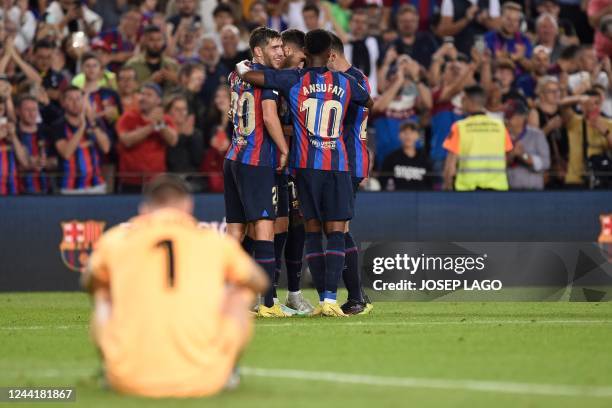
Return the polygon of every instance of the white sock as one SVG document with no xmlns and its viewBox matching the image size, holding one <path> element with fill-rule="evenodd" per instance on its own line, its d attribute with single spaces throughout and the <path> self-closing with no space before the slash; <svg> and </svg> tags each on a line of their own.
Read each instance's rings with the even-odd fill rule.
<svg viewBox="0 0 612 408">
<path fill-rule="evenodd" d="M 332 299 L 326 298 L 325 297 L 324 302 L 335 304 L 337 303 L 336 300 L 337 299 Z"/>
<path fill-rule="evenodd" d="M 278 298 L 273 298 L 274 304 L 279 304 L 280 303 Z"/>
<path fill-rule="evenodd" d="M 291 292 L 291 291 L 287 293 L 291 296 L 296 296 L 300 294 L 301 292 L 302 291 Z"/>
</svg>

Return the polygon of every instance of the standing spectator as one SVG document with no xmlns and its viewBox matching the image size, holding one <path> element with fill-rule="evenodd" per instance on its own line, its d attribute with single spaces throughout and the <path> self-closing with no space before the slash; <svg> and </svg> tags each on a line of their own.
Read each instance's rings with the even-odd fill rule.
<svg viewBox="0 0 612 408">
<path fill-rule="evenodd" d="M 230 72 L 228 68 L 220 61 L 220 56 L 219 51 L 212 36 L 206 35 L 201 40 L 201 44 L 199 52 L 200 57 L 200 61 L 205 67 L 206 71 L 204 84 L 201 91 L 201 98 L 207 106 L 212 100 L 219 85 L 227 83 L 227 78 Z"/>
<path fill-rule="evenodd" d="M 230 70 L 234 69 L 236 64 L 243 60 L 251 58 L 249 50 L 239 51 L 240 31 L 235 25 L 227 25 L 221 30 L 220 34 L 222 49 L 222 53 L 220 61 Z"/>
<path fill-rule="evenodd" d="M 135 45 L 137 44 L 138 36 L 138 31 L 140 26 L 141 14 L 137 8 L 130 8 L 122 15 L 118 26 L 108 29 L 100 34 L 100 36 L 93 40 L 92 46 L 102 45 L 109 55 L 107 63 L 109 68 L 112 72 L 117 73 L 122 64 L 134 56 Z"/>
<path fill-rule="evenodd" d="M 221 2 L 214 8 L 213 13 L 213 17 L 215 25 L 215 29 L 210 33 L 213 37 L 217 46 L 220 53 L 222 49 L 220 35 L 221 31 L 225 26 L 237 24 L 234 14 L 234 10 L 229 4 Z"/>
<path fill-rule="evenodd" d="M 389 191 L 398 190 L 424 190 L 429 188 L 431 184 L 429 160 L 424 149 L 417 149 L 416 143 L 420 136 L 419 133 L 418 123 L 411 121 L 401 124 L 399 137 L 401 142 L 401 148 L 394 151 L 385 158 L 382 168 L 383 175 L 381 183 L 384 189 Z"/>
<path fill-rule="evenodd" d="M 588 19 L 595 32 L 594 44 L 598 57 L 612 56 L 612 0 L 590 0 L 588 3 Z"/>
<path fill-rule="evenodd" d="M 537 0 L 537 14 L 540 16 L 548 14 L 553 17 L 553 20 L 558 28 L 557 30 L 559 35 L 559 42 L 564 46 L 572 44 L 579 44 L 580 42 L 576 34 L 576 31 L 571 19 L 560 18 L 560 9 L 559 0 Z"/>
<path fill-rule="evenodd" d="M 168 90 L 176 84 L 177 78 L 178 65 L 174 59 L 167 57 L 163 55 L 164 51 L 166 45 L 164 35 L 160 28 L 156 26 L 147 26 L 144 31 L 142 43 L 143 53 L 128 60 L 127 65 L 133 68 L 136 72 L 138 82 L 141 84 L 147 81 L 151 81 L 157 84 L 165 90 Z"/>
<path fill-rule="evenodd" d="M 561 114 L 560 102 L 562 93 L 559 82 L 555 77 L 548 76 L 540 79 L 537 90 L 538 99 L 529 116 L 529 126 L 542 130 L 546 137 L 550 150 L 551 161 L 550 172 L 545 179 L 547 188 L 559 188 L 563 186 L 567 170 L 568 150 L 568 145 L 567 132 L 563 125 L 563 120 Z"/>
<path fill-rule="evenodd" d="M 435 32 L 440 37 L 445 37 L 450 36 L 454 37 L 455 46 L 459 52 L 469 55 L 476 39 L 480 36 L 484 35 L 487 31 L 494 31 L 499 27 L 500 21 L 500 0 L 442 0 L 440 12 L 441 16 L 440 22 Z"/>
<path fill-rule="evenodd" d="M 598 61 L 595 50 L 592 46 L 581 46 L 577 56 L 577 61 L 578 71 L 570 74 L 568 78 L 568 88 L 571 94 L 578 95 L 582 94 L 597 84 L 601 85 L 604 89 L 608 89 L 609 81 L 607 73 L 602 68 L 602 64 Z"/>
<path fill-rule="evenodd" d="M 120 19 L 123 13 L 130 9 L 128 9 L 127 0 L 96 0 L 92 1 L 88 1 L 93 11 L 99 15 L 103 21 L 102 30 L 110 30 L 120 25 Z M 140 14 L 139 19 L 136 23 L 136 30 L 140 25 Z"/>
<path fill-rule="evenodd" d="M 167 171 L 175 173 L 183 173 L 192 186 L 194 191 L 202 191 L 203 186 L 202 180 L 196 176 L 202 162 L 204 150 L 204 143 L 202 133 L 194 127 L 195 116 L 189 113 L 187 99 L 181 95 L 177 95 L 172 97 L 166 105 L 166 111 L 177 126 L 178 134 L 178 140 L 176 145 L 168 148 L 166 161 L 167 163 Z"/>
<path fill-rule="evenodd" d="M 524 18 L 522 8 L 520 4 L 511 1 L 503 4 L 501 18 L 501 26 L 499 30 L 494 30 L 487 33 L 484 38 L 487 47 L 495 58 L 510 58 L 517 66 L 517 74 L 520 74 L 531 69 L 530 59 L 532 55 L 533 48 L 531 42 L 528 37 L 521 33 L 521 24 Z"/>
<path fill-rule="evenodd" d="M 197 13 L 197 9 L 196 0 L 176 0 L 176 5 L 178 10 L 178 14 L 171 16 L 166 21 L 172 25 L 172 35 L 176 33 L 180 26 L 197 28 L 198 30 L 201 26 L 201 17 Z"/>
<path fill-rule="evenodd" d="M 71 86 L 66 89 L 62 96 L 62 104 L 65 114 L 61 119 L 52 125 L 49 134 L 54 140 L 54 145 L 58 154 L 59 168 L 63 173 L 59 186 L 61 194 L 102 194 L 106 192 L 106 184 L 102 176 L 101 163 L 101 157 L 109 152 L 111 145 L 109 137 L 97 123 L 93 110 L 85 98 L 81 89 Z"/>
<path fill-rule="evenodd" d="M 430 111 L 432 104 L 431 91 L 422 78 L 423 73 L 418 63 L 405 54 L 398 58 L 392 71 L 389 67 L 389 63 L 387 57 L 382 69 L 383 74 L 389 78 L 380 77 L 379 86 L 386 90 L 377 100 L 372 108 L 373 115 L 382 114 L 379 118 L 374 120 L 373 124 L 376 130 L 376 151 L 378 167 L 390 152 L 400 147 L 399 134 L 399 127 L 402 122 L 408 119 L 416 119 L 417 110 L 421 112 Z M 394 55 L 394 49 L 389 49 L 388 55 Z"/>
<path fill-rule="evenodd" d="M 18 120 L 17 133 L 19 139 L 25 148 L 29 157 L 29 163 L 25 166 L 22 165 L 22 173 L 20 179 L 20 192 L 27 194 L 45 194 L 51 191 L 51 182 L 45 171 L 55 169 L 56 161 L 48 156 L 50 146 L 45 134 L 37 122 L 39 115 L 38 103 L 37 99 L 33 96 L 26 94 L 19 97 L 16 108 Z"/>
<path fill-rule="evenodd" d="M 531 72 L 520 77 L 516 82 L 516 88 L 532 101 L 536 96 L 536 89 L 539 80 L 547 75 L 550 67 L 550 52 L 546 47 L 539 45 L 534 48 L 532 61 L 533 68 Z"/>
<path fill-rule="evenodd" d="M 166 171 L 166 154 L 167 146 L 175 146 L 179 136 L 170 117 L 165 115 L 161 105 L 162 91 L 158 84 L 150 83 L 145 83 L 141 89 L 140 109 L 127 111 L 121 116 L 117 123 L 117 129 L 119 141 L 118 146 L 120 191 L 124 193 L 136 193 L 141 192 L 143 184 L 155 175 Z"/>
<path fill-rule="evenodd" d="M 124 111 L 138 109 L 139 103 L 138 83 L 136 79 L 136 72 L 133 67 L 123 66 L 117 74 L 118 94 L 119 94 L 121 106 Z"/>
<path fill-rule="evenodd" d="M 527 125 L 527 121 L 529 110 L 527 104 L 518 98 L 508 102 L 505 114 L 505 123 L 514 147 L 507 155 L 507 174 L 509 187 L 513 190 L 544 190 L 544 173 L 550 166 L 550 151 L 545 135 L 538 129 Z"/>
<path fill-rule="evenodd" d="M 81 71 L 78 75 L 74 77 L 71 84 L 84 90 L 85 93 L 91 93 L 99 88 L 116 89 L 116 81 L 115 74 L 103 68 L 101 59 L 95 53 L 85 53 L 81 60 Z"/>
<path fill-rule="evenodd" d="M 46 22 L 50 24 L 57 24 L 60 32 L 65 37 L 72 33 L 83 31 L 89 38 L 95 37 L 100 31 L 102 27 L 102 20 L 100 16 L 91 10 L 84 4 L 80 1 L 68 0 L 60 0 L 51 2 L 46 11 Z"/>
<path fill-rule="evenodd" d="M 452 125 L 458 120 L 464 118 L 461 103 L 464 87 L 475 84 L 474 73 L 476 68 L 475 64 L 468 64 L 467 59 L 463 54 L 456 54 L 456 50 L 452 44 L 446 43 L 434 54 L 431 71 L 441 70 L 441 81 L 436 81 L 432 92 L 433 105 L 431 117 L 431 129 L 430 158 L 432 162 L 432 169 L 437 176 L 441 176 L 446 158 L 446 151 L 443 147 L 444 141 L 450 132 Z"/>
<path fill-rule="evenodd" d="M 9 120 L 6 115 L 6 99 L 0 96 L 0 196 L 13 195 L 19 194 L 19 165 L 27 169 L 30 165 L 30 160 L 27 151 L 19 139 L 17 135 L 14 123 Z"/>
<path fill-rule="evenodd" d="M 601 103 L 601 96 L 597 90 L 590 90 L 585 93 L 580 105 L 582 114 L 576 114 L 570 105 L 565 106 L 562 111 L 563 116 L 568 135 L 569 145 L 569 155 L 568 168 L 565 180 L 566 184 L 571 187 L 577 187 L 592 186 L 606 176 L 595 174 L 593 178 L 592 171 L 602 171 L 601 166 L 612 146 L 612 120 L 602 116 L 600 111 Z"/>
<path fill-rule="evenodd" d="M 376 38 L 368 34 L 368 15 L 366 9 L 357 9 L 352 13 L 350 21 L 350 41 L 345 47 L 345 55 L 352 65 L 364 73 L 368 78 L 372 90 L 371 94 L 372 98 L 378 95 L 378 84 L 376 72 L 377 65 L 380 55 L 380 49 L 378 41 Z"/>
<path fill-rule="evenodd" d="M 199 60 L 198 47 L 198 40 L 200 29 L 193 26 L 186 26 L 182 25 L 178 30 L 176 34 L 177 39 L 174 52 L 174 57 L 180 65 L 191 62 L 195 62 Z"/>
<path fill-rule="evenodd" d="M 469 116 L 453 124 L 449 138 L 444 142 L 444 146 L 448 151 L 444 172 L 444 188 L 448 190 L 454 189 L 458 191 L 471 191 L 480 189 L 489 190 L 508 190 L 508 182 L 506 172 L 506 152 L 511 151 L 513 147 L 508 132 L 502 120 L 490 117 L 485 114 L 486 93 L 482 87 L 477 85 L 465 88 L 465 94 L 463 98 L 463 111 Z"/>
<path fill-rule="evenodd" d="M 397 54 L 407 54 L 425 68 L 429 68 L 432 56 L 438 47 L 435 38 L 428 32 L 418 32 L 419 20 L 419 16 L 416 8 L 411 5 L 405 5 L 400 7 L 397 13 L 397 25 L 399 33 L 399 38 L 392 43 L 390 47 L 394 48 Z"/>
<path fill-rule="evenodd" d="M 550 14 L 546 13 L 539 16 L 536 21 L 536 44 L 539 46 L 544 46 L 550 55 L 550 59 L 553 63 L 557 60 L 563 48 L 563 46 L 560 40 L 559 29 L 556 19 Z"/>
<path fill-rule="evenodd" d="M 17 0 L 13 6 L 9 11 L 6 20 L 7 24 L 9 21 L 16 26 L 14 45 L 19 53 L 23 53 L 30 48 L 34 40 L 37 27 L 36 15 L 28 8 L 28 0 Z"/>
<path fill-rule="evenodd" d="M 205 70 L 204 66 L 198 63 L 189 63 L 183 65 L 179 71 L 179 86 L 176 91 L 177 93 L 181 93 L 188 102 L 189 114 L 194 116 L 196 120 L 195 124 L 196 128 L 201 130 L 203 126 L 203 120 L 206 110 L 206 106 L 200 97 L 200 93 L 205 79 Z"/>
<path fill-rule="evenodd" d="M 224 156 L 230 145 L 230 138 L 233 131 L 233 126 L 227 114 L 230 108 L 230 88 L 226 85 L 222 85 L 217 90 L 215 94 L 213 104 L 208 111 L 206 116 L 204 130 L 204 137 L 205 145 L 211 147 L 205 152 L 200 171 L 207 174 L 208 187 L 208 191 L 213 192 L 223 192 L 224 188 L 223 179 L 223 166 Z"/>
</svg>

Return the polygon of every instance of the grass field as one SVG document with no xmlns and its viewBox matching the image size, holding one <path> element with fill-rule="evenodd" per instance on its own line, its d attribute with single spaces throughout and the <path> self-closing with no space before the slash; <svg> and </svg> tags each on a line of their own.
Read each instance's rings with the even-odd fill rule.
<svg viewBox="0 0 612 408">
<path fill-rule="evenodd" d="M 89 300 L 83 293 L 24 294 L 0 294 L 0 386 L 77 386 L 77 401 L 64 406 L 99 407 L 163 406 L 234 407 L 422 407 L 612 407 L 612 303 L 376 303 L 373 315 L 347 319 L 306 318 L 258 321 L 254 340 L 241 361 L 244 375 L 240 389 L 206 400 L 149 400 L 121 396 L 100 388 L 96 376 L 99 366 L 96 353 L 88 337 Z M 43 406 L 59 406 L 52 403 Z"/>
</svg>

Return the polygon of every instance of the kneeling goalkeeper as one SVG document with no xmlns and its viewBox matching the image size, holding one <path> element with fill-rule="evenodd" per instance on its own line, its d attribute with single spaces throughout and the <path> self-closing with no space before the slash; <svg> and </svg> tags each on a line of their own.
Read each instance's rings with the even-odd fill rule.
<svg viewBox="0 0 612 408">
<path fill-rule="evenodd" d="M 92 335 L 102 355 L 106 377 L 110 386 L 119 392 L 151 397 L 191 397 L 212 395 L 222 390 L 232 378 L 238 357 L 251 337 L 252 321 L 249 310 L 255 293 L 265 291 L 269 283 L 267 277 L 234 240 L 223 237 L 213 230 L 200 229 L 192 215 L 193 201 L 187 187 L 180 179 L 162 174 L 147 186 L 139 215 L 126 224 L 111 229 L 100 239 L 90 261 L 89 269 L 83 278 L 84 287 L 92 293 L 95 308 L 92 319 Z"/>
</svg>

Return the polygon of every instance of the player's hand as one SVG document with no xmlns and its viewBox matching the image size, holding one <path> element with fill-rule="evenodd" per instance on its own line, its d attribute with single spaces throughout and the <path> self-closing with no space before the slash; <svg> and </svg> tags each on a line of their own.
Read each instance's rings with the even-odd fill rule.
<svg viewBox="0 0 612 408">
<path fill-rule="evenodd" d="M 250 64 L 248 60 L 244 60 L 242 61 L 236 65 L 236 70 L 239 76 L 241 77 L 247 72 L 251 70 Z"/>
<path fill-rule="evenodd" d="M 288 154 L 286 153 L 281 153 L 280 156 L 279 161 L 279 165 L 276 170 L 280 172 L 281 171 L 287 166 L 288 158 Z"/>
</svg>

